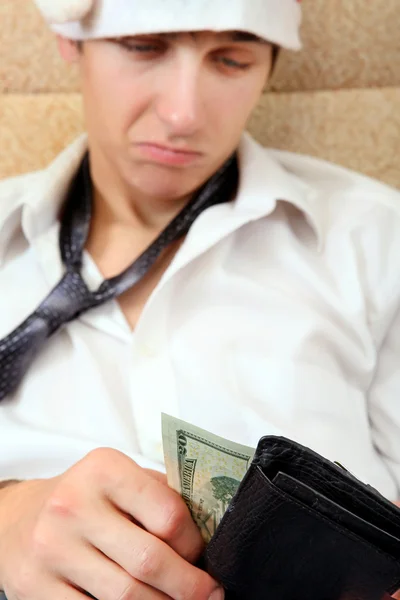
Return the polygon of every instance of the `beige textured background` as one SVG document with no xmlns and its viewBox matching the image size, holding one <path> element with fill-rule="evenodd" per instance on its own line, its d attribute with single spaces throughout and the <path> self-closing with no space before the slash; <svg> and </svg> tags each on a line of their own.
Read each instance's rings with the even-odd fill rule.
<svg viewBox="0 0 400 600">
<path fill-rule="evenodd" d="M 263 98 L 250 123 L 250 131 L 264 144 L 318 156 L 360 171 L 400 188 L 400 0 L 304 0 L 304 24 L 303 28 L 304 50 L 300 53 L 283 53 L 269 91 Z M 76 72 L 67 69 L 58 57 L 53 37 L 43 23 L 31 0 L 0 0 L 0 178 L 42 167 L 82 130 L 81 106 Z"/>
</svg>

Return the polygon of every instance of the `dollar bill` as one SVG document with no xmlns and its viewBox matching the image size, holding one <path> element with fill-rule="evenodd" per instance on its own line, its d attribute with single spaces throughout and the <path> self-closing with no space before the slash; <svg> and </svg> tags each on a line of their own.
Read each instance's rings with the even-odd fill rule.
<svg viewBox="0 0 400 600">
<path fill-rule="evenodd" d="M 255 449 L 235 443 L 214 435 L 193 425 L 163 414 L 162 421 L 163 442 L 165 463 L 169 485 L 182 496 L 202 534 L 204 540 L 207 544 L 214 534 L 251 463 L 255 453 Z"/>
</svg>

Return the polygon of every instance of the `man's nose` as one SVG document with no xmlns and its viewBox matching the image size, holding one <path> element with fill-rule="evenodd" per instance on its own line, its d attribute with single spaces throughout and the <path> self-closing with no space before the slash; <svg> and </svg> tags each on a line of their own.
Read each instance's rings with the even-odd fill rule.
<svg viewBox="0 0 400 600">
<path fill-rule="evenodd" d="M 198 71 L 193 68 L 181 66 L 164 79 L 162 87 L 159 92 L 157 103 L 157 112 L 159 117 L 167 127 L 170 136 L 177 137 L 187 137 L 192 136 L 196 133 L 204 126 L 205 120 L 205 112 L 202 98 L 203 96 L 201 88 L 201 77 Z"/>
</svg>

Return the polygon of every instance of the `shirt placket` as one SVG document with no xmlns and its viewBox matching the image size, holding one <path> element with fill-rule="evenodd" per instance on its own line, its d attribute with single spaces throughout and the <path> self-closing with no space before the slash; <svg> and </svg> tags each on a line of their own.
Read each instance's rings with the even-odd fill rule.
<svg viewBox="0 0 400 600">
<path fill-rule="evenodd" d="M 165 412 L 175 416 L 179 416 L 175 377 L 170 359 L 167 335 L 167 325 L 169 298 L 172 291 L 171 281 L 155 293 L 144 311 L 132 338 L 132 357 L 130 375 L 130 393 L 132 410 L 137 431 L 137 438 L 141 453 L 148 458 L 159 463 L 163 463 L 163 453 L 161 423 L 161 413 Z"/>
</svg>

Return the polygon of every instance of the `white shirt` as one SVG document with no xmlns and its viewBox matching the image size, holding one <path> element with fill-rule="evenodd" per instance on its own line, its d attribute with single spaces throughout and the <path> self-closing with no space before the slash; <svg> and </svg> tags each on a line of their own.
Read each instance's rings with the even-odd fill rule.
<svg viewBox="0 0 400 600">
<path fill-rule="evenodd" d="M 62 472 L 97 446 L 115 447 L 145 466 L 162 469 L 161 411 L 168 413 L 243 444 L 255 446 L 262 435 L 275 434 L 292 438 L 341 463 L 395 501 L 400 495 L 400 193 L 375 181 L 312 158 L 261 148 L 246 134 L 239 149 L 241 179 L 239 192 L 234 202 L 210 208 L 200 216 L 148 302 L 133 333 L 115 301 L 91 311 L 55 334 L 34 362 L 17 392 L 0 406 L 0 478 L 49 477 Z M 11 331 L 37 307 L 63 274 L 58 248 L 58 212 L 88 143 L 83 136 L 46 170 L 0 183 L 0 339 Z M 83 274 L 94 288 L 102 278 L 87 254 Z"/>
</svg>

